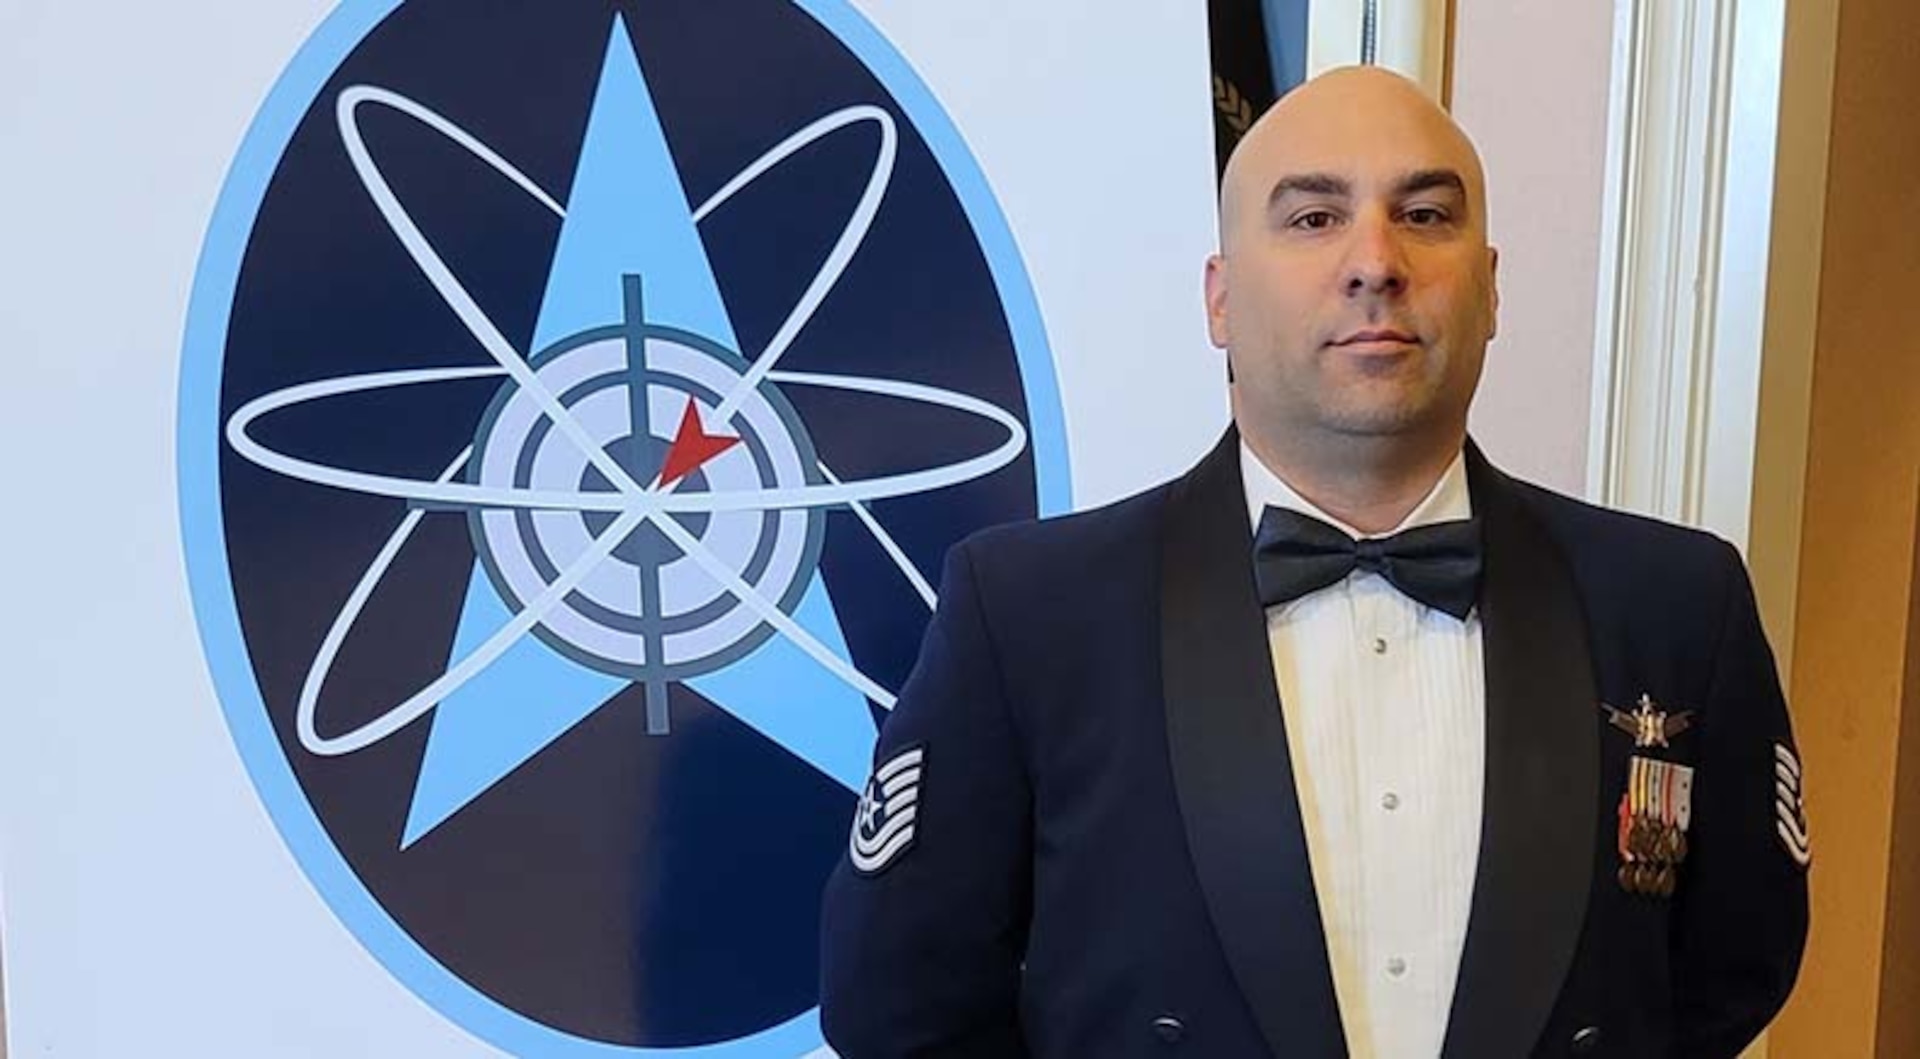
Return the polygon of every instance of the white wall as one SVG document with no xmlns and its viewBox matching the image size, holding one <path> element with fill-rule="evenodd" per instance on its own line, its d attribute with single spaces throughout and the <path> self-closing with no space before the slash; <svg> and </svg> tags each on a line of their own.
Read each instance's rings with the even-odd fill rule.
<svg viewBox="0 0 1920 1059">
<path fill-rule="evenodd" d="M 1577 495 L 1585 483 L 1614 5 L 1606 2 L 1540 3 L 1535 0 L 1456 0 L 1452 103 L 1456 117 L 1480 146 L 1488 172 L 1492 239 L 1500 247 L 1501 329 L 1491 351 L 1472 426 L 1491 458 L 1511 471 Z"/>
</svg>

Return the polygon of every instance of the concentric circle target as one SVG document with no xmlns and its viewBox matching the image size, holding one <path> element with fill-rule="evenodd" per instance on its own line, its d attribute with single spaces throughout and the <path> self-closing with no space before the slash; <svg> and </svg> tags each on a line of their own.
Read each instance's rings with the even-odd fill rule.
<svg viewBox="0 0 1920 1059">
<path fill-rule="evenodd" d="M 723 425 L 710 417 L 741 382 L 748 365 L 739 356 L 710 341 L 669 327 L 592 329 L 547 349 L 531 360 L 534 376 L 587 437 L 643 489 L 652 484 L 690 400 L 708 424 L 738 436 L 741 441 L 666 489 L 678 495 L 803 487 L 820 483 L 816 453 L 797 414 L 773 383 L 761 382 Z M 682 680 L 721 668 L 758 647 L 775 630 L 649 523 L 641 523 L 533 628 L 536 635 L 558 651 L 593 669 L 642 681 Z M 559 428 L 530 389 L 508 382 L 481 419 L 467 478 L 480 486 L 613 493 L 623 487 L 598 468 L 576 436 Z M 819 561 L 825 515 L 818 507 L 666 513 L 760 595 L 791 615 L 800 603 Z M 479 508 L 468 514 L 472 541 L 492 582 L 513 611 L 523 610 L 591 547 L 616 519 L 609 511 Z"/>
</svg>

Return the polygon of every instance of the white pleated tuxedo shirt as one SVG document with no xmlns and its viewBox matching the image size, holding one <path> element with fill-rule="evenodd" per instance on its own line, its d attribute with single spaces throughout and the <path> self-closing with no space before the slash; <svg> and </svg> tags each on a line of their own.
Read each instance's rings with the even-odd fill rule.
<svg viewBox="0 0 1920 1059">
<path fill-rule="evenodd" d="M 1341 582 L 1266 611 L 1267 630 L 1315 886 L 1345 1035 L 1352 1059 L 1433 1059 L 1441 1050 L 1462 953 L 1476 871 L 1483 794 L 1485 693 L 1481 627 L 1477 609 L 1463 621 L 1407 599 L 1377 574 L 1357 572 Z M 1364 536 L 1311 504 L 1266 468 L 1243 443 L 1240 465 L 1254 527 L 1269 504 L 1312 515 L 1357 538 Z M 1398 529 L 1471 517 L 1471 506 L 1463 457 L 1457 459 Z"/>
</svg>

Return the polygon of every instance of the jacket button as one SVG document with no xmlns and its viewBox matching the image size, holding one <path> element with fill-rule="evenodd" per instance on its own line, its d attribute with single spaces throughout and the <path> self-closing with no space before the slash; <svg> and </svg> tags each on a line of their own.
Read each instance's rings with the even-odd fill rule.
<svg viewBox="0 0 1920 1059">
<path fill-rule="evenodd" d="M 1573 1053 L 1579 1055 L 1591 1054 L 1597 1049 L 1601 1036 L 1600 1028 L 1593 1026 L 1588 1026 L 1577 1031 L 1572 1037 L 1571 1048 Z"/>
<path fill-rule="evenodd" d="M 1153 1032 L 1163 1042 L 1167 1044 L 1177 1044 L 1184 1038 L 1185 1028 L 1181 1020 L 1169 1015 L 1165 1015 L 1155 1019 L 1152 1023 Z"/>
</svg>

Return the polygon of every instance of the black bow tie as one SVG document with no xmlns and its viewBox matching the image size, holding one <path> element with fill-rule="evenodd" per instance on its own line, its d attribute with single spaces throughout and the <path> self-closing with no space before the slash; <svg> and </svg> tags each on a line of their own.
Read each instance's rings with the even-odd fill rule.
<svg viewBox="0 0 1920 1059">
<path fill-rule="evenodd" d="M 1464 621 L 1476 601 L 1482 566 L 1481 526 L 1478 519 L 1459 520 L 1415 527 L 1387 537 L 1355 540 L 1334 526 L 1294 510 L 1269 506 L 1263 512 L 1255 539 L 1254 566 L 1256 584 L 1263 606 L 1280 605 L 1341 581 L 1357 569 L 1377 573 L 1408 598 Z"/>
</svg>

